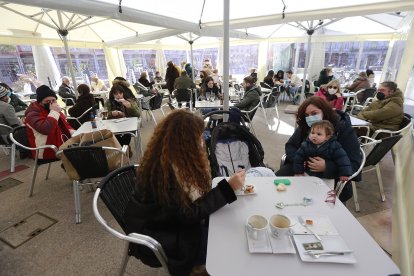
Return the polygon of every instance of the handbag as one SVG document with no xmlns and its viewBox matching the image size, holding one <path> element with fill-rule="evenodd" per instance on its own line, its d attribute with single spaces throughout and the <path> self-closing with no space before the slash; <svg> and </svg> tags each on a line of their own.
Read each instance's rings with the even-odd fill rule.
<svg viewBox="0 0 414 276">
<path fill-rule="evenodd" d="M 106 147 L 110 147 L 120 149 L 122 148 L 120 144 L 116 138 L 110 130 L 105 129 L 103 130 L 95 131 L 93 132 L 80 134 L 71 138 L 59 147 L 59 150 L 62 150 L 73 147 L 89 146 Z M 65 155 L 63 151 L 59 158 L 61 159 L 67 174 L 71 180 L 80 180 L 80 176 Z M 106 155 L 109 169 L 111 171 L 121 167 L 121 160 L 121 154 L 114 154 L 114 151 L 105 150 Z M 124 164 L 129 164 L 127 156 L 123 156 Z"/>
</svg>

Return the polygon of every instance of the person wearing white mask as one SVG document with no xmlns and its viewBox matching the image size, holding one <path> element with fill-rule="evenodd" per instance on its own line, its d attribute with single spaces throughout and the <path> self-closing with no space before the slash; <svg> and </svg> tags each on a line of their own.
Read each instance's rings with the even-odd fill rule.
<svg viewBox="0 0 414 276">
<path fill-rule="evenodd" d="M 315 93 L 315 97 L 316 96 L 323 98 L 329 102 L 332 107 L 333 108 L 337 110 L 342 110 L 343 109 L 344 99 L 341 92 L 340 84 L 338 80 L 333 80 L 328 83 L 328 84 L 321 87 L 319 91 Z"/>
<path fill-rule="evenodd" d="M 310 130 L 313 123 L 323 120 L 331 122 L 334 127 L 334 134 L 337 140 L 345 151 L 350 159 L 353 172 L 356 172 L 360 166 L 362 161 L 362 157 L 360 153 L 360 147 L 356 133 L 352 126 L 349 115 L 339 110 L 334 110 L 328 102 L 320 97 L 313 96 L 307 99 L 299 106 L 296 118 L 298 127 L 295 130 L 293 134 L 285 145 L 285 149 L 286 157 L 285 162 L 276 173 L 277 176 L 294 176 L 293 166 L 293 162 L 296 152 L 307 138 Z M 309 157 L 306 163 L 307 168 L 316 173 L 320 173 L 325 178 L 338 180 L 340 176 L 338 168 L 332 160 L 326 160 L 319 156 Z M 352 186 L 348 182 L 345 186 L 339 198 L 343 203 L 352 197 Z M 360 176 L 356 176 L 352 181 L 361 181 Z"/>
</svg>

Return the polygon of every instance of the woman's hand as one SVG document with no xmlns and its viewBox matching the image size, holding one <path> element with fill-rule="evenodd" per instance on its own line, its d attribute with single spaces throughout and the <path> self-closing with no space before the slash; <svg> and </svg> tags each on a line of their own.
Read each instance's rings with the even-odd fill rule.
<svg viewBox="0 0 414 276">
<path fill-rule="evenodd" d="M 234 191 L 239 190 L 243 187 L 245 180 L 245 170 L 241 170 L 237 172 L 228 180 L 229 185 L 231 186 Z"/>
<path fill-rule="evenodd" d="M 124 113 L 122 111 L 118 111 L 117 110 L 110 112 L 112 113 L 112 117 L 118 118 L 120 117 L 124 117 Z"/>
<path fill-rule="evenodd" d="M 120 101 L 126 108 L 130 108 L 131 107 L 131 103 L 128 101 L 124 99 L 120 99 Z"/>
<path fill-rule="evenodd" d="M 326 169 L 326 163 L 324 159 L 320 157 L 310 157 L 308 162 L 307 163 L 308 168 L 313 172 L 324 172 Z"/>
</svg>

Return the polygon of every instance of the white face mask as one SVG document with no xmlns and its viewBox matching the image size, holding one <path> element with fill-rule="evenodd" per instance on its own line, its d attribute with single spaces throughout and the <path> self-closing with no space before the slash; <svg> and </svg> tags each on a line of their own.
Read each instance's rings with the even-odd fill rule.
<svg viewBox="0 0 414 276">
<path fill-rule="evenodd" d="M 335 94 L 337 91 L 337 90 L 333 88 L 329 88 L 331 89 L 328 89 L 328 93 L 331 95 Z"/>
</svg>

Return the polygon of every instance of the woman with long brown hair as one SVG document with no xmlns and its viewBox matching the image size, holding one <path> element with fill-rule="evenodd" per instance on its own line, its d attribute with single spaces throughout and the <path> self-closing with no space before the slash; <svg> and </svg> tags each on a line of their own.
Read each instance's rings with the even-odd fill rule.
<svg viewBox="0 0 414 276">
<path fill-rule="evenodd" d="M 243 169 L 227 180 L 221 180 L 215 188 L 211 189 L 211 176 L 209 163 L 203 140 L 204 123 L 201 117 L 184 110 L 176 110 L 169 114 L 163 121 L 158 124 L 148 145 L 137 173 L 137 180 L 134 194 L 129 203 L 124 217 L 128 233 L 134 232 L 151 236 L 161 243 L 168 257 L 169 272 L 173 275 L 188 275 L 194 266 L 198 268 L 205 263 L 207 236 L 207 226 L 205 222 L 209 215 L 229 203 L 237 199 L 234 192 L 243 186 L 245 174 Z M 144 248 L 136 245 L 131 245 L 130 252 L 146 264 L 153 266 L 160 265 L 152 253 Z"/>
<path fill-rule="evenodd" d="M 320 97 L 313 96 L 307 99 L 299 106 L 296 118 L 298 126 L 295 130 L 293 134 L 285 145 L 286 161 L 275 174 L 278 176 L 293 176 L 293 162 L 295 154 L 307 137 L 313 123 L 319 121 L 326 120 L 332 123 L 335 130 L 334 134 L 341 145 L 346 152 L 351 162 L 352 168 L 354 172 L 358 170 L 362 161 L 360 153 L 360 146 L 355 131 L 352 127 L 349 116 L 345 113 L 339 110 L 334 110 L 327 101 Z M 322 174 L 323 178 L 334 179 L 339 179 L 338 168 L 333 160 L 326 160 L 319 156 L 315 156 L 306 161 L 306 166 L 313 172 L 317 172 Z M 345 201 L 352 197 L 352 186 L 347 184 L 343 192 L 341 193 L 340 200 Z M 357 177 L 352 180 L 360 181 L 360 177 Z"/>
</svg>

